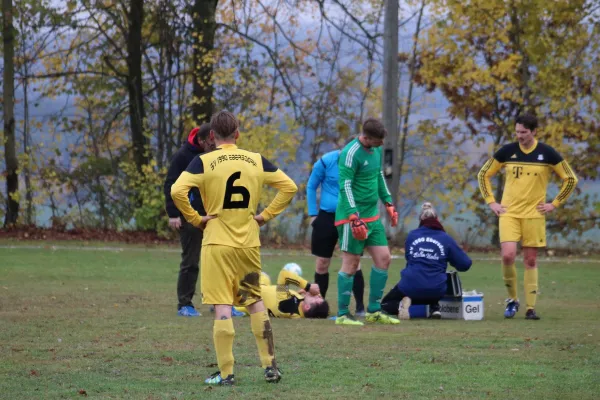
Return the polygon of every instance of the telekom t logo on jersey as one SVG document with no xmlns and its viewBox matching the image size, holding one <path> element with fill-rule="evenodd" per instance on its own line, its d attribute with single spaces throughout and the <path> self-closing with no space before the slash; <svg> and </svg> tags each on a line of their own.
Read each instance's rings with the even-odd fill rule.
<svg viewBox="0 0 600 400">
<path fill-rule="evenodd" d="M 523 173 L 523 167 L 519 166 L 514 166 L 512 172 L 515 177 L 516 178 L 518 179 Z"/>
</svg>

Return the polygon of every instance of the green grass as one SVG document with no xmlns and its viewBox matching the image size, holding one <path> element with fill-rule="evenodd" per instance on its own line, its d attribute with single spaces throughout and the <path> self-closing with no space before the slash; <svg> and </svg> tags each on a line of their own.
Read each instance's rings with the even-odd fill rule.
<svg viewBox="0 0 600 400">
<path fill-rule="evenodd" d="M 436 399 L 593 399 L 600 393 L 600 263 L 591 260 L 587 263 L 543 263 L 540 272 L 541 292 L 538 309 L 542 321 L 524 321 L 522 312 L 513 320 L 502 319 L 504 291 L 497 261 L 476 262 L 471 272 L 461 274 L 464 289 L 477 289 L 485 293 L 485 321 L 442 321 L 412 320 L 395 327 L 367 326 L 360 328 L 335 326 L 332 321 L 280 320 L 273 321 L 278 361 L 285 375 L 278 386 L 264 383 L 248 318 L 235 319 L 236 336 L 235 345 L 237 387 L 231 388 L 207 388 L 201 381 L 216 369 L 212 340 L 212 319 L 207 307 L 201 306 L 202 318 L 188 319 L 175 316 L 175 290 L 178 268 L 178 253 L 126 247 L 122 252 L 38 249 L 0 249 L 0 399 L 47 399 L 80 398 L 83 389 L 89 398 L 142 399 L 281 398 L 344 399 L 351 398 Z M 284 263 L 294 261 L 302 265 L 306 277 L 312 276 L 313 258 L 297 255 L 263 257 L 264 268 L 273 278 Z M 403 260 L 393 260 L 388 287 L 397 282 Z M 336 273 L 332 273 L 329 294 L 335 305 Z M 334 260 L 330 272 L 337 271 L 341 262 Z"/>
</svg>

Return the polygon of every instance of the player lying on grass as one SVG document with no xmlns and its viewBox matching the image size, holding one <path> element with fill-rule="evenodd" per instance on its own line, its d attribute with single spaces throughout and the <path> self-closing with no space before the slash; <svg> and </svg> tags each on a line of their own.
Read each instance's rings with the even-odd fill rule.
<svg viewBox="0 0 600 400">
<path fill-rule="evenodd" d="M 410 320 L 409 308 L 411 304 L 425 304 L 430 306 L 431 318 L 441 319 L 439 301 L 447 292 L 447 279 L 446 270 L 448 262 L 459 271 L 466 271 L 472 266 L 472 261 L 467 255 L 445 231 L 431 203 L 426 202 L 422 206 L 419 217 L 419 228 L 411 231 L 406 239 L 405 248 L 406 267 L 401 272 L 401 279 L 382 300 L 381 309 L 387 313 L 392 314 L 398 313 L 399 320 Z"/>
<path fill-rule="evenodd" d="M 276 285 L 272 285 L 269 276 L 263 273 L 260 280 L 262 298 L 270 316 L 281 318 L 327 318 L 329 311 L 329 303 L 321 297 L 319 287 L 316 283 L 310 283 L 302 278 L 298 275 L 286 270 L 282 270 L 279 274 Z M 246 307 L 235 307 L 237 311 L 247 313 Z M 289 289 L 290 284 L 301 289 L 297 291 Z"/>
</svg>

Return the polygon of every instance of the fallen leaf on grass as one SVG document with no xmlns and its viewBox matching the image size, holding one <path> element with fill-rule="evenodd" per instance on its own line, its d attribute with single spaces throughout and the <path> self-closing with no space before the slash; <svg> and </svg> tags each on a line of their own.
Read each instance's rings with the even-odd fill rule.
<svg viewBox="0 0 600 400">
<path fill-rule="evenodd" d="M 208 364 L 204 367 L 211 368 L 216 367 L 219 365 L 216 363 L 211 363 L 209 364 Z"/>
<path fill-rule="evenodd" d="M 171 357 L 162 357 L 161 360 L 162 361 L 170 364 L 173 363 L 173 358 Z"/>
<path fill-rule="evenodd" d="M 34 369 L 30 370 L 30 376 L 38 376 L 40 375 L 38 371 L 36 370 L 32 370 Z"/>
<path fill-rule="evenodd" d="M 77 392 L 81 395 L 87 397 L 87 392 L 85 390 L 81 389 Z"/>
<path fill-rule="evenodd" d="M 519 351 L 519 349 L 518 348 L 515 348 L 511 349 L 511 351 Z"/>
</svg>

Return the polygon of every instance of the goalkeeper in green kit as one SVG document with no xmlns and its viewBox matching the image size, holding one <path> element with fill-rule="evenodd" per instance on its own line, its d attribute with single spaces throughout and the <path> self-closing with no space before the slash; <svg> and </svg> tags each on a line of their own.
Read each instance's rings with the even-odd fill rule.
<svg viewBox="0 0 600 400">
<path fill-rule="evenodd" d="M 338 230 L 340 247 L 342 251 L 342 266 L 338 276 L 338 315 L 336 321 L 336 325 L 364 325 L 350 314 L 348 309 L 353 285 L 354 275 L 357 270 L 361 255 L 365 248 L 371 256 L 374 264 L 371 270 L 369 300 L 365 320 L 370 323 L 391 324 L 399 324 L 399 320 L 382 312 L 380 303 L 387 280 L 391 256 L 384 228 L 379 218 L 378 207 L 379 198 L 384 202 L 392 226 L 397 226 L 398 216 L 394 206 L 381 169 L 381 146 L 387 133 L 382 123 L 378 119 L 370 118 L 363 122 L 361 134 L 343 149 L 339 158 L 339 183 L 340 193 L 336 209 L 335 224 Z"/>
</svg>

